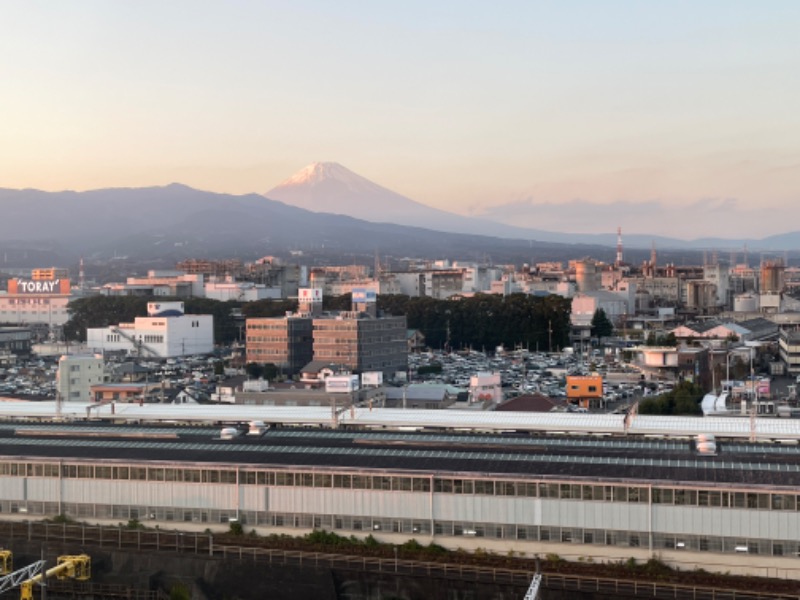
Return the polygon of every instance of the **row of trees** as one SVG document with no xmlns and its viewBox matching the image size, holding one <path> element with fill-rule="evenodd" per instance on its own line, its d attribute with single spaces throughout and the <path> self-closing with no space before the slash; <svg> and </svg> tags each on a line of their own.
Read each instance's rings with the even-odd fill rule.
<svg viewBox="0 0 800 600">
<path fill-rule="evenodd" d="M 497 295 L 479 294 L 472 297 L 445 300 L 401 295 L 378 295 L 378 309 L 386 314 L 407 316 L 408 328 L 421 330 L 429 347 L 454 349 L 469 348 L 492 350 L 499 345 L 543 350 L 556 350 L 569 345 L 570 300 L 558 296 L 536 297 L 523 294 L 514 294 L 504 297 Z M 71 317 L 63 329 L 68 340 L 85 340 L 86 328 L 105 327 L 123 322 L 131 322 L 138 316 L 145 316 L 147 303 L 155 298 L 122 296 L 93 296 L 75 300 L 68 305 Z M 215 343 L 228 344 L 240 338 L 242 322 L 233 315 L 239 310 L 244 318 L 265 317 L 279 317 L 297 308 L 297 302 L 290 300 L 264 300 L 253 302 L 220 301 L 201 298 L 184 298 L 186 314 L 213 314 Z M 352 298 L 347 294 L 326 299 L 323 308 L 327 310 L 349 310 Z M 159 297 L 159 302 L 170 299 Z"/>
<path fill-rule="evenodd" d="M 180 300 L 184 302 L 184 309 L 187 314 L 211 314 L 214 318 L 214 338 L 216 343 L 230 343 L 236 340 L 240 334 L 233 310 L 242 307 L 240 302 L 224 302 L 203 298 L 181 298 L 118 296 L 90 296 L 71 301 L 68 307 L 70 318 L 63 328 L 65 339 L 73 341 L 85 341 L 87 328 L 107 327 L 125 322 L 133 322 L 136 317 L 147 316 L 147 302 Z"/>
<path fill-rule="evenodd" d="M 438 300 L 427 297 L 411 297 L 399 295 L 378 296 L 378 308 L 390 314 L 406 315 L 409 328 L 418 329 L 425 335 L 429 347 L 451 349 L 469 348 L 493 350 L 496 346 L 523 347 L 545 351 L 561 349 L 569 345 L 569 325 L 571 300 L 555 295 L 539 297 L 519 293 L 506 296 L 481 294 L 470 297 Z"/>
<path fill-rule="evenodd" d="M 638 410 L 639 414 L 662 415 L 686 415 L 693 416 L 702 414 L 700 403 L 704 395 L 702 388 L 694 382 L 682 381 L 672 390 L 651 398 L 647 398 L 640 401 Z"/>
</svg>

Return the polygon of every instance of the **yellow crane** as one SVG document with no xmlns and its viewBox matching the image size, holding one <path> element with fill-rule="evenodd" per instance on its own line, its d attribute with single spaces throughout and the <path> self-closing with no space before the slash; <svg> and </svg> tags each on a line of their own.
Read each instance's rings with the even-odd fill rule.
<svg viewBox="0 0 800 600">
<path fill-rule="evenodd" d="M 84 581 L 89 579 L 91 575 L 91 558 L 85 554 L 78 555 L 63 555 L 58 557 L 56 566 L 25 581 L 20 585 L 21 595 L 21 600 L 33 600 L 33 585 L 47 579 L 49 577 L 55 576 L 59 579 L 74 579 L 80 581 Z"/>
<path fill-rule="evenodd" d="M 58 557 L 56 566 L 43 572 L 44 561 L 39 561 L 16 571 L 12 571 L 12 551 L 1 550 L 0 558 L 0 593 L 15 587 L 20 587 L 21 595 L 21 600 L 33 600 L 33 586 L 53 576 L 62 579 L 88 580 L 91 575 L 91 559 L 87 554 L 73 555 L 63 555 Z"/>
</svg>

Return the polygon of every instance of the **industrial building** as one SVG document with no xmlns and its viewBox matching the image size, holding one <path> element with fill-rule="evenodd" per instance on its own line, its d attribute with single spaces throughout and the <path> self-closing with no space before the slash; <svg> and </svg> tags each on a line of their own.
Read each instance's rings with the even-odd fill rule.
<svg viewBox="0 0 800 600">
<path fill-rule="evenodd" d="M 30 328 L 18 327 L 0 327 L 0 362 L 7 363 L 15 363 L 17 359 L 30 356 L 32 345 L 32 332 Z"/>
<path fill-rule="evenodd" d="M 13 325 L 34 324 L 45 324 L 51 329 L 62 326 L 70 319 L 66 308 L 71 298 L 72 287 L 65 269 L 35 269 L 30 277 L 16 277 L 9 279 L 6 293 L 0 293 L 0 322 Z"/>
<path fill-rule="evenodd" d="M 220 440 L 219 428 L 87 424 L 83 425 L 0 423 L 0 512 L 32 518 L 63 514 L 76 519 L 119 523 L 134 519 L 167 528 L 225 526 L 233 520 L 263 532 L 301 534 L 317 528 L 393 541 L 419 540 L 454 547 L 606 559 L 649 558 L 657 552 L 662 560 L 720 570 L 763 572 L 766 567 L 796 578 L 800 572 L 800 447 L 769 443 L 749 443 L 728 437 L 717 454 L 700 454 L 690 440 L 551 434 L 569 430 L 569 419 L 579 429 L 620 430 L 625 425 L 618 415 L 469 414 L 465 411 L 362 411 L 354 415 L 344 412 L 338 428 L 273 428 Z M 707 424 L 711 429 L 736 431 L 735 419 L 673 419 L 637 417 L 632 426 L 652 431 L 659 427 L 683 435 Z M 137 418 L 162 412 L 164 418 L 190 414 L 175 407 L 120 405 L 104 408 L 107 419 Z M 242 406 L 237 415 L 260 415 L 266 424 L 283 417 L 301 420 L 298 410 Z M 546 430 L 522 435 L 480 432 L 474 427 L 502 427 L 501 423 L 539 424 Z M 440 432 L 399 431 L 397 425 L 413 423 L 450 424 Z M 330 410 L 303 408 L 309 426 Z M 211 415 L 212 408 L 191 407 L 196 421 Z M 798 426 L 782 423 L 784 435 L 799 436 Z M 473 432 L 455 432 L 469 421 Z M 738 419 L 746 432 L 750 420 Z"/>
<path fill-rule="evenodd" d="M 137 317 L 133 323 L 122 323 L 115 326 L 87 329 L 87 347 L 94 352 L 125 352 L 132 355 L 162 358 L 211 353 L 214 347 L 212 315 L 184 314 L 184 302 L 150 302 L 147 306 L 147 317 Z"/>
</svg>

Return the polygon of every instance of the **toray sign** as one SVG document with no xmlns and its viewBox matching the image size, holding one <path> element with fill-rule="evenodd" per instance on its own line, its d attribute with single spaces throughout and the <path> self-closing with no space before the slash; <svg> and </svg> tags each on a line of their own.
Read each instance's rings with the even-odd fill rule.
<svg viewBox="0 0 800 600">
<path fill-rule="evenodd" d="M 69 280 L 65 279 L 43 280 L 34 280 L 19 278 L 9 280 L 9 294 L 70 294 L 70 289 Z"/>
</svg>

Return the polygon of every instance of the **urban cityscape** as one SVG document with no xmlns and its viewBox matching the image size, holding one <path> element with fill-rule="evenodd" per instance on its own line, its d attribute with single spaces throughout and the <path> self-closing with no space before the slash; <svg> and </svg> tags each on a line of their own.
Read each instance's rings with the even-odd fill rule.
<svg viewBox="0 0 800 600">
<path fill-rule="evenodd" d="M 12 0 L 2 8 L 6 123 L 0 138 L 0 598 L 96 600 L 458 600 L 684 598 L 695 600 L 800 600 L 800 155 L 796 144 L 800 7 L 791 2 L 646 5 L 629 1 L 479 4 L 281 3 L 25 3 Z"/>
</svg>

